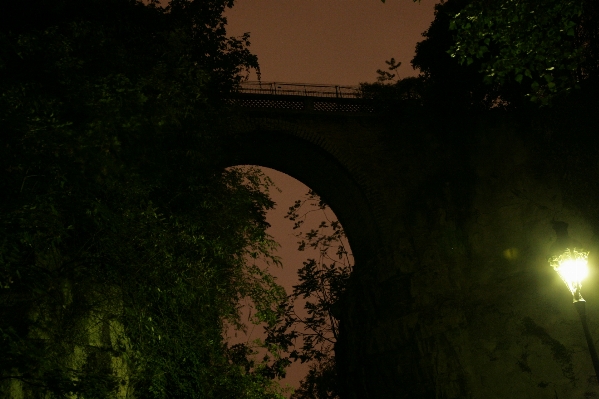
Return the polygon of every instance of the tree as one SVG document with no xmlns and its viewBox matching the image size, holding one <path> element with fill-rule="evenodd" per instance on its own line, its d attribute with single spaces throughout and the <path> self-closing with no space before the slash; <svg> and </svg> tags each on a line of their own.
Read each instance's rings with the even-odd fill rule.
<svg viewBox="0 0 599 399">
<path fill-rule="evenodd" d="M 390 72 L 389 72 L 379 69 L 376 71 L 379 76 L 378 75 L 377 81 L 379 82 L 396 81 L 396 74 L 391 72 L 395 71 L 401 66 L 401 62 L 397 62 L 393 57 L 389 60 L 384 62 L 388 65 L 388 69 Z"/>
<path fill-rule="evenodd" d="M 522 91 L 518 85 L 508 84 L 501 86 L 495 83 L 485 84 L 483 77 L 479 72 L 482 63 L 476 59 L 471 65 L 462 64 L 455 58 L 450 57 L 450 50 L 455 43 L 452 33 L 449 28 L 453 17 L 467 6 L 470 0 L 451 0 L 435 5 L 435 17 L 428 29 L 422 34 L 425 39 L 417 44 L 416 53 L 410 64 L 421 72 L 419 76 L 400 79 L 394 79 L 393 70 L 399 66 L 387 60 L 389 72 L 378 70 L 378 83 L 361 85 L 362 96 L 376 100 L 380 109 L 392 110 L 394 114 L 408 108 L 412 110 L 404 113 L 410 115 L 419 108 L 424 107 L 445 113 L 454 114 L 458 111 L 475 110 L 486 110 L 492 108 L 522 108 Z"/>
<path fill-rule="evenodd" d="M 333 349 L 339 333 L 339 321 L 333 314 L 333 308 L 345 290 L 346 284 L 353 267 L 351 256 L 347 251 L 345 234 L 338 220 L 330 220 L 325 212 L 328 207 L 317 195 L 314 191 L 310 190 L 304 198 L 296 201 L 285 217 L 295 222 L 293 229 L 297 230 L 304 224 L 306 214 L 321 211 L 324 219 L 317 228 L 309 231 L 298 231 L 298 250 L 303 251 L 308 247 L 318 250 L 319 259 L 310 258 L 303 263 L 303 267 L 298 270 L 299 284 L 293 287 L 293 292 L 279 307 L 280 312 L 277 324 L 266 327 L 267 336 L 266 342 L 277 345 L 290 353 L 288 357 L 294 361 L 311 362 L 309 373 L 292 396 L 293 399 L 329 399 L 338 398 L 338 392 L 335 361 Z M 299 297 L 307 300 L 304 305 L 308 317 L 300 316 L 297 311 Z M 298 338 L 302 338 L 302 344 L 299 348 L 295 342 Z"/>
<path fill-rule="evenodd" d="M 452 56 L 457 57 L 462 63 L 471 64 L 476 58 L 481 60 L 481 70 L 487 83 L 496 82 L 502 85 L 512 81 L 525 85 L 531 100 L 547 104 L 554 95 L 566 93 L 580 86 L 581 82 L 590 77 L 596 77 L 599 65 L 598 60 L 597 43 L 599 9 L 594 1 L 580 0 L 546 0 L 540 3 L 536 1 L 508 0 L 491 2 L 479 0 L 472 2 L 459 13 L 454 16 L 451 27 L 455 34 L 455 43 L 451 50 Z"/>
<path fill-rule="evenodd" d="M 468 66 L 475 65 L 483 76 L 486 84 L 497 85 L 510 92 L 514 90 L 514 85 L 522 85 L 524 94 L 532 100 L 546 106 L 554 96 L 569 93 L 584 82 L 595 83 L 599 74 L 599 7 L 595 0 L 544 0 L 540 2 L 531 0 L 463 0 L 463 6 L 452 11 L 450 29 L 453 34 L 446 37 L 453 42 L 448 52 L 462 64 Z M 442 7 L 446 2 L 442 0 L 438 7 Z M 446 3 L 460 4 L 451 0 Z"/>
<path fill-rule="evenodd" d="M 486 109 L 501 106 L 519 107 L 522 94 L 518 87 L 506 84 L 500 87 L 492 82 L 485 83 L 483 77 L 479 72 L 481 68 L 481 61 L 475 60 L 467 65 L 461 63 L 449 54 L 455 40 L 450 29 L 450 24 L 454 15 L 458 14 L 469 4 L 470 0 L 450 0 L 435 5 L 435 17 L 430 26 L 423 34 L 424 40 L 418 43 L 416 47 L 416 53 L 411 63 L 413 67 L 419 69 L 422 77 L 426 83 L 426 89 L 422 94 L 427 98 L 426 102 L 439 108 L 460 107 Z"/>
<path fill-rule="evenodd" d="M 248 295 L 258 307 L 257 319 L 273 324 L 283 291 L 271 277 L 245 260 L 262 256 L 275 265 L 279 260 L 270 253 L 276 243 L 266 233 L 265 211 L 274 205 L 267 195 L 268 183 L 259 172 L 219 169 L 221 122 L 228 114 L 216 95 L 237 85 L 244 69 L 257 67 L 256 58 L 248 52 L 248 35 L 237 39 L 225 37 L 223 11 L 233 1 L 172 1 L 166 9 L 130 0 L 16 1 L 0 15 L 0 171 L 0 388 L 16 396 L 107 398 L 132 394 L 149 398 L 281 398 L 280 391 L 261 364 L 245 369 L 244 356 L 221 340 L 223 319 L 239 325 L 239 299 Z"/>
<path fill-rule="evenodd" d="M 525 93 L 520 85 L 515 82 L 506 81 L 501 84 L 494 81 L 485 81 L 484 75 L 480 73 L 482 66 L 482 61 L 475 58 L 469 63 L 463 63 L 457 58 L 450 55 L 456 42 L 454 32 L 450 28 L 455 16 L 460 13 L 471 4 L 473 0 L 447 0 L 435 5 L 435 17 L 428 29 L 422 34 L 424 40 L 416 44 L 416 53 L 411 62 L 414 69 L 420 69 L 420 76 L 416 78 L 419 82 L 402 82 L 397 84 L 394 91 L 402 93 L 409 87 L 411 92 L 417 91 L 417 97 L 421 100 L 421 104 L 440 110 L 449 110 L 453 113 L 457 110 L 487 110 L 493 108 L 522 108 L 529 101 L 523 101 Z M 380 98 L 381 90 L 374 85 L 368 90 Z"/>
</svg>

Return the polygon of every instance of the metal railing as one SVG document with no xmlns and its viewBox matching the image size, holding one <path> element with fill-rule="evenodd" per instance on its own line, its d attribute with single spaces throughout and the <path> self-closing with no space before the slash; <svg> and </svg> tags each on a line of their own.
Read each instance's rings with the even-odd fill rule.
<svg viewBox="0 0 599 399">
<path fill-rule="evenodd" d="M 278 95 L 286 95 L 312 97 L 343 98 L 360 98 L 359 86 L 342 86 L 336 85 L 314 84 L 293 83 L 273 82 L 247 81 L 241 83 L 238 92 L 243 93 Z"/>
</svg>

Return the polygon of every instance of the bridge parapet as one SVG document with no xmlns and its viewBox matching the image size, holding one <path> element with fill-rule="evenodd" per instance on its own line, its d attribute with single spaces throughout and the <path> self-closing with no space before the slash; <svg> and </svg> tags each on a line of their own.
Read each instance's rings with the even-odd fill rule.
<svg viewBox="0 0 599 399">
<path fill-rule="evenodd" d="M 228 103 L 243 108 L 247 108 L 255 110 L 284 111 L 306 113 L 329 113 L 352 114 L 372 114 L 375 110 L 372 100 L 340 98 L 321 98 L 262 94 L 253 94 L 235 93 L 228 98 Z"/>
<path fill-rule="evenodd" d="M 279 95 L 288 96 L 318 97 L 335 98 L 361 98 L 361 92 L 359 86 L 349 86 L 318 84 L 296 83 L 275 82 L 247 81 L 240 84 L 239 93 L 254 94 Z"/>
<path fill-rule="evenodd" d="M 228 102 L 233 105 L 246 109 L 290 112 L 297 113 L 356 114 L 370 114 L 376 111 L 372 100 L 362 98 L 358 87 L 350 86 L 317 85 L 269 82 L 243 82 L 238 91 L 229 95 Z"/>
</svg>

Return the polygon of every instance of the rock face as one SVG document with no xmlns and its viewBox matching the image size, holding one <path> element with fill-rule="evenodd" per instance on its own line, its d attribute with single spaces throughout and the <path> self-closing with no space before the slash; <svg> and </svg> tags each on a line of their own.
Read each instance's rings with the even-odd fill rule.
<svg viewBox="0 0 599 399">
<path fill-rule="evenodd" d="M 345 192 L 346 203 L 338 199 L 319 177 L 271 163 L 264 154 L 262 165 L 276 168 L 305 182 L 328 202 L 346 229 L 351 247 L 360 249 L 347 294 L 336 308 L 341 320 L 341 337 L 335 349 L 345 399 L 430 398 L 512 398 L 599 398 L 599 389 L 580 322 L 569 291 L 549 265 L 550 248 L 557 238 L 551 222 L 560 221 L 569 224 L 568 233 L 590 251 L 591 273 L 583 285 L 591 334 L 599 340 L 599 184 L 597 103 L 582 102 L 518 117 L 497 113 L 471 116 L 413 112 L 397 116 L 358 118 L 285 115 L 254 120 L 246 130 L 258 135 L 266 130 L 304 139 L 325 150 L 348 172 L 358 190 Z M 366 219 L 375 221 L 376 227 L 359 227 Z M 360 205 L 363 196 L 368 203 L 367 209 Z"/>
<path fill-rule="evenodd" d="M 598 130 L 589 123 L 587 131 L 574 132 L 566 126 L 523 126 L 500 118 L 479 120 L 469 133 L 453 130 L 423 132 L 420 136 L 398 133 L 383 146 L 388 159 L 377 162 L 388 218 L 384 227 L 384 240 L 388 253 L 376 264 L 357 268 L 343 318 L 344 338 L 338 349 L 338 356 L 346 381 L 345 398 L 583 398 L 599 396 L 599 391 L 579 319 L 568 290 L 548 263 L 550 248 L 556 237 L 551 221 L 562 221 L 569 224 L 569 233 L 591 252 L 589 263 L 596 271 L 598 266 L 597 171 L 597 146 L 585 136 Z M 595 270 L 585 282 L 582 291 L 588 302 L 591 333 L 599 339 L 599 311 L 598 278 Z M 537 120 L 551 116 L 542 113 Z"/>
</svg>

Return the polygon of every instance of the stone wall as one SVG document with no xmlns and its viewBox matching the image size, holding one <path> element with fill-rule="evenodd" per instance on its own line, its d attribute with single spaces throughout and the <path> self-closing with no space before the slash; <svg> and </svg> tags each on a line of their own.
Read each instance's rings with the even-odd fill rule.
<svg viewBox="0 0 599 399">
<path fill-rule="evenodd" d="M 363 387 L 346 391 L 346 397 L 393 398 L 407 397 L 468 398 L 599 398 L 599 390 L 580 323 L 568 290 L 548 264 L 549 250 L 556 237 L 551 222 L 557 220 L 569 223 L 569 233 L 591 251 L 590 264 L 597 270 L 596 204 L 597 166 L 596 150 L 578 145 L 589 132 L 546 132 L 547 126 L 522 125 L 504 116 L 494 120 L 483 118 L 470 124 L 448 125 L 446 130 L 434 125 L 430 131 L 382 133 L 375 139 L 380 149 L 377 155 L 359 156 L 355 159 L 376 159 L 376 166 L 363 165 L 368 175 L 378 179 L 389 217 L 384 228 L 389 257 L 371 270 L 359 270 L 364 276 L 356 281 L 353 315 L 344 332 L 355 342 L 344 350 L 351 356 L 354 348 L 361 347 L 352 365 L 364 375 L 354 372 L 349 380 L 362 379 Z M 599 307 L 597 271 L 585 281 L 584 289 L 592 334 L 599 339 Z M 362 309 L 359 302 L 370 303 Z"/>
<path fill-rule="evenodd" d="M 326 151 L 349 171 L 367 201 L 379 235 L 364 245 L 365 237 L 347 233 L 352 246 L 369 248 L 357 261 L 348 293 L 336 309 L 341 319 L 341 337 L 336 350 L 345 398 L 429 398 L 599 398 L 599 390 L 583 333 L 570 293 L 547 262 L 550 248 L 556 237 L 551 221 L 568 222 L 570 235 L 591 251 L 589 262 L 592 270 L 583 287 L 592 334 L 599 340 L 599 205 L 599 170 L 595 135 L 599 134 L 593 115 L 597 115 L 597 103 L 582 103 L 521 115 L 497 113 L 471 115 L 418 111 L 389 116 L 357 117 L 281 114 L 275 118 L 260 114 L 246 131 L 255 134 L 268 130 L 308 140 Z M 364 209 L 353 210 L 330 204 L 345 227 L 345 220 L 363 217 Z M 318 178 L 304 177 L 299 179 L 314 189 Z M 327 198 L 326 187 L 319 194 Z"/>
</svg>

